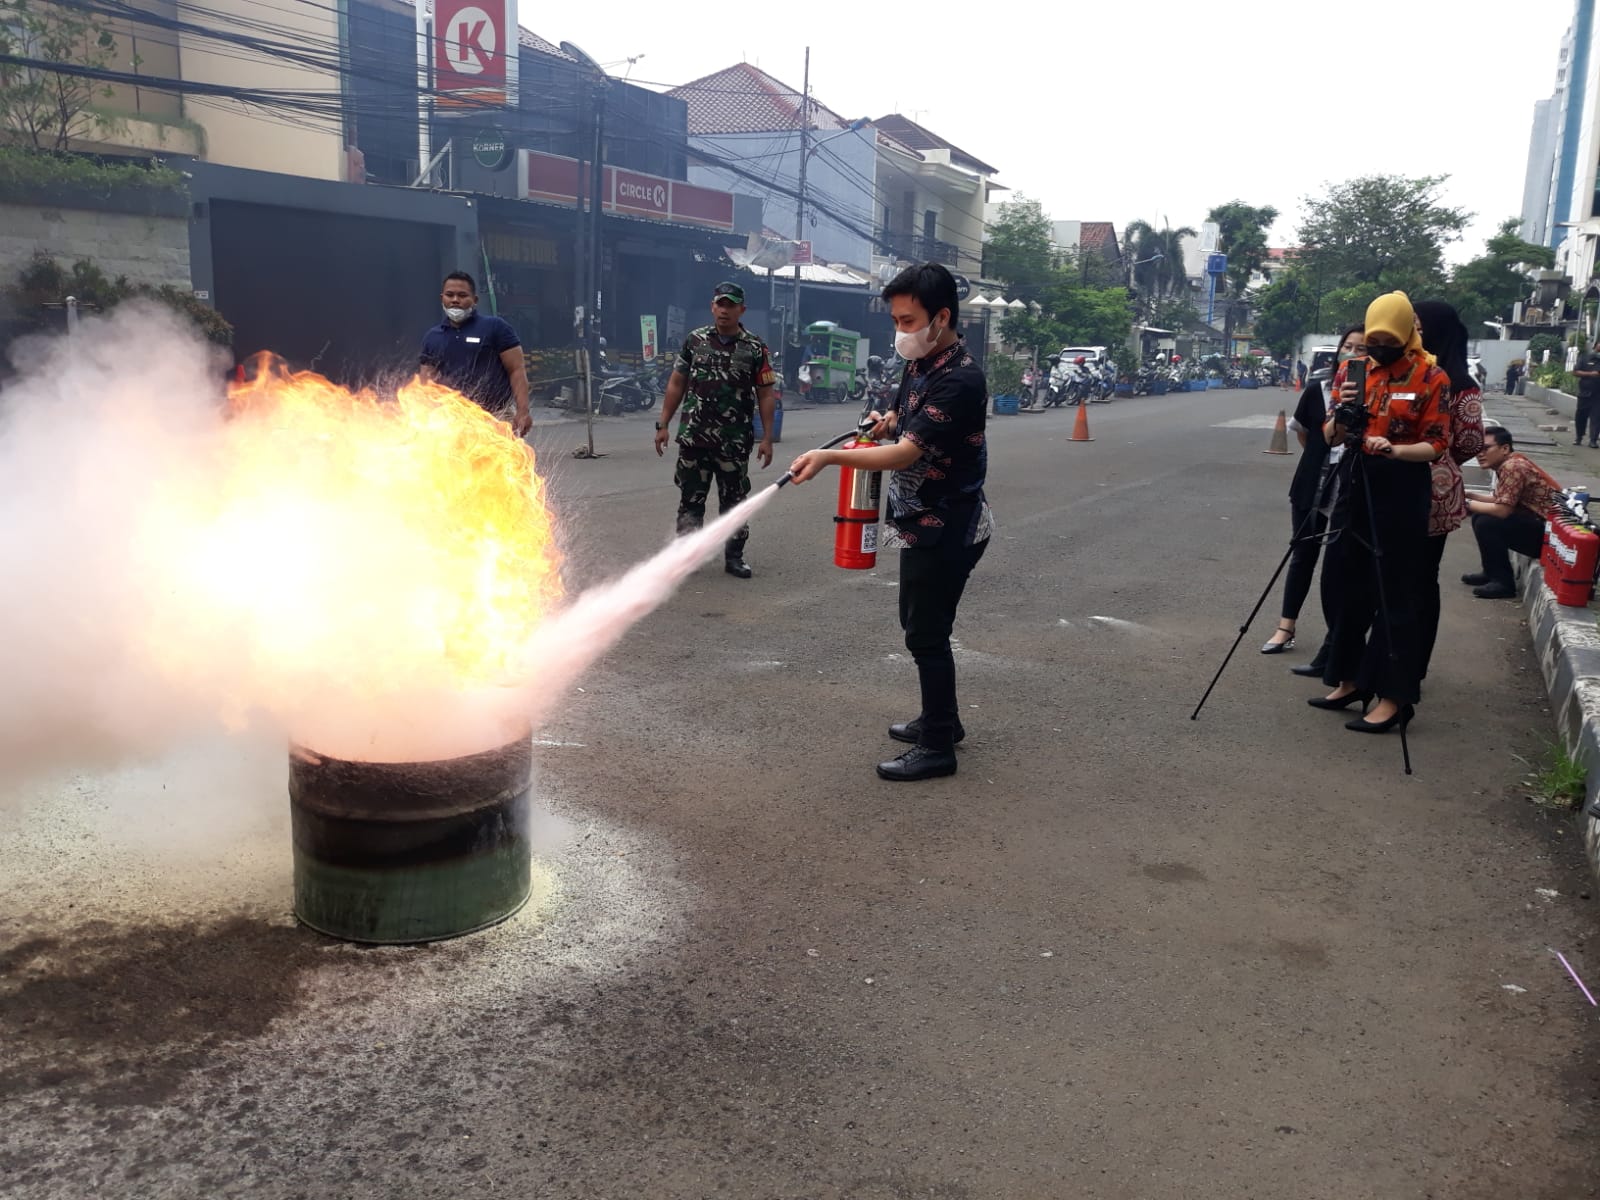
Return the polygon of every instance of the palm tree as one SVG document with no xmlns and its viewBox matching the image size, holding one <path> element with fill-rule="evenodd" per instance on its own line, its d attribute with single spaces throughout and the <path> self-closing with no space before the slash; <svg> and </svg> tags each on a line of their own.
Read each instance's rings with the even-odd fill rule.
<svg viewBox="0 0 1600 1200">
<path fill-rule="evenodd" d="M 1146 221 L 1136 220 L 1127 225 L 1124 236 L 1124 246 L 1132 264 L 1133 285 L 1146 295 L 1158 299 L 1187 290 L 1188 280 L 1183 257 L 1183 239 L 1197 237 L 1197 231 L 1190 227 L 1156 229 Z"/>
</svg>

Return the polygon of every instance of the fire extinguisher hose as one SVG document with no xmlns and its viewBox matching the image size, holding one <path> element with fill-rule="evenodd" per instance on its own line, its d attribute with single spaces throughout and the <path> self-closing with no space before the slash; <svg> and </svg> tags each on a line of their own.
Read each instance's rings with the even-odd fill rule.
<svg viewBox="0 0 1600 1200">
<path fill-rule="evenodd" d="M 859 436 L 864 428 L 870 428 L 870 423 L 864 419 L 861 427 L 836 437 L 815 449 L 822 450 L 833 448 L 852 438 Z M 776 487 L 780 488 L 793 481 L 792 473 L 786 472 L 776 483 Z"/>
</svg>

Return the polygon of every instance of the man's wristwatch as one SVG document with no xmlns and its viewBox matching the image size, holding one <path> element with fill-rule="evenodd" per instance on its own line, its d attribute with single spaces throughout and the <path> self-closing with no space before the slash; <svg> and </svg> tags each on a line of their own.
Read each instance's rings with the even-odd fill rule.
<svg viewBox="0 0 1600 1200">
<path fill-rule="evenodd" d="M 657 431 L 662 431 L 668 427 L 660 422 L 654 422 L 654 429 Z"/>
</svg>

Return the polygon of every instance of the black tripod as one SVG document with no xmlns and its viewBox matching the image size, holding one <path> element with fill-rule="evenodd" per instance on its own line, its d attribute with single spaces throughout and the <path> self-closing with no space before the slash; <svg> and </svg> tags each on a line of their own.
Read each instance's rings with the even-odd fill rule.
<svg viewBox="0 0 1600 1200">
<path fill-rule="evenodd" d="M 1378 617 L 1391 667 L 1399 663 L 1383 576 L 1383 547 L 1378 535 L 1377 515 L 1361 449 L 1362 438 L 1346 441 L 1346 454 L 1331 476 L 1324 494 L 1325 503 L 1314 507 L 1292 537 L 1285 553 L 1258 600 L 1240 627 L 1237 636 L 1191 716 L 1191 720 L 1196 720 L 1263 605 L 1271 594 L 1297 546 L 1306 541 L 1321 538 L 1325 549 L 1332 546 L 1341 535 L 1348 534 L 1372 554 L 1377 587 Z M 1305 531 L 1322 511 L 1328 511 L 1331 520 L 1338 507 L 1338 498 L 1342 490 L 1353 488 L 1359 478 L 1368 516 L 1368 540 L 1363 540 L 1350 526 L 1347 515 L 1345 526 L 1307 535 Z M 1405 720 L 1400 720 L 1399 726 L 1404 772 L 1409 776 L 1412 772 Z"/>
</svg>

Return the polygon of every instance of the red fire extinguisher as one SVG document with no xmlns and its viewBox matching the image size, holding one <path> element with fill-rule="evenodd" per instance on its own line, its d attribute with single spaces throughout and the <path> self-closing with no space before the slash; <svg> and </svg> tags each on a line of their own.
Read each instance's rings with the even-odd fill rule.
<svg viewBox="0 0 1600 1200">
<path fill-rule="evenodd" d="M 840 464 L 837 512 L 834 518 L 836 531 L 834 555 L 835 565 L 844 569 L 867 570 L 875 567 L 877 550 L 882 478 L 882 472 L 863 470 Z M 846 451 L 877 446 L 876 442 L 862 433 L 842 447 Z"/>
</svg>

